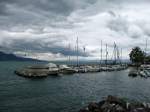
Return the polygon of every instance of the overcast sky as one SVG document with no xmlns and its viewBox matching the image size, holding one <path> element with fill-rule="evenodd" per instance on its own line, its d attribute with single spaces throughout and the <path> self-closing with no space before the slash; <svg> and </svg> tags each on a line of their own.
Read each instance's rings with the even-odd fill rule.
<svg viewBox="0 0 150 112">
<path fill-rule="evenodd" d="M 128 58 L 129 51 L 135 46 L 139 46 L 144 50 L 146 37 L 149 40 L 150 32 L 150 0 L 0 0 L 0 46 L 1 50 L 10 51 L 17 54 L 21 54 L 25 52 L 30 52 L 29 55 L 38 55 L 39 58 L 43 59 L 51 59 L 63 57 L 69 55 L 73 56 L 76 55 L 75 48 L 76 41 L 77 35 L 79 39 L 80 55 L 83 56 L 83 46 L 86 46 L 86 56 L 91 57 L 96 57 L 100 56 L 100 49 L 101 39 L 103 42 L 103 52 L 105 49 L 105 44 L 108 44 L 109 57 L 111 57 L 113 48 L 114 40 L 118 46 L 123 49 L 123 57 Z M 71 48 L 68 48 L 70 42 Z"/>
</svg>

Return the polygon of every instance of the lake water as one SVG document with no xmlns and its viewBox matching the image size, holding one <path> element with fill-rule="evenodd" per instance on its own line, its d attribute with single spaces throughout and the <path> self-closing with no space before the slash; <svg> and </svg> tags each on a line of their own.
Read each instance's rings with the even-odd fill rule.
<svg viewBox="0 0 150 112">
<path fill-rule="evenodd" d="M 150 79 L 136 78 L 132 78 L 128 77 L 128 70 L 121 71 L 115 72 L 110 72 L 92 73 L 82 74 L 66 75 L 59 77 L 50 76 L 46 78 L 40 79 L 30 79 L 18 76 L 13 73 L 15 69 L 21 67 L 35 63 L 36 62 L 0 62 L 0 112 L 77 112 L 81 108 L 85 106 L 92 101 L 100 101 L 104 97 L 108 95 L 112 95 L 124 97 L 133 99 L 141 101 L 145 101 L 150 102 Z"/>
</svg>

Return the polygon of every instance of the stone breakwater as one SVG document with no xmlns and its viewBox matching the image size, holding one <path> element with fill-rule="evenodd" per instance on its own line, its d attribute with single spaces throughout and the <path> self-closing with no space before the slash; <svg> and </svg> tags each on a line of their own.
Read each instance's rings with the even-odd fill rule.
<svg viewBox="0 0 150 112">
<path fill-rule="evenodd" d="M 50 75 L 53 75 L 58 76 L 64 74 L 62 75 L 66 74 L 83 73 L 94 73 L 104 71 L 118 71 L 127 69 L 127 65 L 111 65 L 103 66 L 95 65 L 91 65 L 77 66 L 79 67 L 74 66 L 62 65 L 57 65 L 53 63 L 48 63 L 50 64 L 43 65 L 39 65 L 29 66 L 19 69 L 15 70 L 14 73 L 21 76 L 28 77 L 46 77 Z"/>
<path fill-rule="evenodd" d="M 107 98 L 97 103 L 98 102 L 91 102 L 88 106 L 84 108 L 79 110 L 79 112 L 150 112 L 150 103 L 145 103 L 145 102 L 143 103 L 135 101 L 129 101 L 126 99 L 120 98 L 113 96 L 109 95 Z"/>
</svg>

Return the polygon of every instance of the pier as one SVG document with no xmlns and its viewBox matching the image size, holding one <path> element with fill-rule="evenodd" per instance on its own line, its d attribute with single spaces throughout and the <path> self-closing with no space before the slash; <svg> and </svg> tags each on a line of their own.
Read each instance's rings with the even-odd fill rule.
<svg viewBox="0 0 150 112">
<path fill-rule="evenodd" d="M 56 76 L 69 74 L 82 73 L 88 73 L 105 72 L 118 71 L 127 69 L 128 66 L 126 65 L 110 65 L 104 66 L 106 65 L 101 65 L 101 67 L 98 66 L 100 65 L 79 65 L 78 67 L 76 66 L 59 65 L 57 65 L 53 63 L 51 63 L 44 65 L 40 65 L 28 66 L 21 69 L 15 70 L 15 74 L 26 77 L 46 77 L 50 75 L 54 75 Z"/>
</svg>

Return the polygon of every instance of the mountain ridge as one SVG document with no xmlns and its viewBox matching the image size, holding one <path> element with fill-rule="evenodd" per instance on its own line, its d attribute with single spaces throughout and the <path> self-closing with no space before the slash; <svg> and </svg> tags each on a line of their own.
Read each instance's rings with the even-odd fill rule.
<svg viewBox="0 0 150 112">
<path fill-rule="evenodd" d="M 0 51 L 0 61 L 36 61 L 36 59 L 28 58 L 20 57 L 15 55 L 11 53 L 7 53 Z"/>
</svg>

